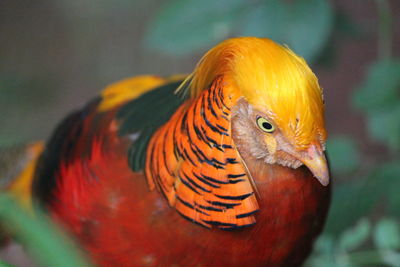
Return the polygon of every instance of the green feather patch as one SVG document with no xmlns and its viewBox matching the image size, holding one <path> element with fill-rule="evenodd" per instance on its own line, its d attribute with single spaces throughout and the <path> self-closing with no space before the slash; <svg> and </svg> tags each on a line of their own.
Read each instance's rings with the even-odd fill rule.
<svg viewBox="0 0 400 267">
<path fill-rule="evenodd" d="M 182 81 L 178 81 L 161 86 L 148 92 L 129 102 L 123 106 L 117 114 L 117 118 L 122 122 L 119 129 L 119 135 L 123 136 L 127 135 L 131 135 L 135 140 L 129 149 L 128 158 L 129 164 L 134 171 L 139 171 L 143 169 L 145 164 L 146 151 L 149 141 L 156 130 L 166 123 L 177 109 L 186 99 L 180 95 L 175 94 L 175 90 L 178 88 Z"/>
</svg>

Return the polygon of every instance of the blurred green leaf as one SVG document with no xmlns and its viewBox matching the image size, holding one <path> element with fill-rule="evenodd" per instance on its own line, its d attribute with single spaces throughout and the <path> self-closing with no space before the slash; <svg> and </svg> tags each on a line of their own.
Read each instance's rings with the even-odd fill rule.
<svg viewBox="0 0 400 267">
<path fill-rule="evenodd" d="M 151 47 L 172 54 L 185 54 L 204 47 L 210 46 L 236 32 L 234 28 L 239 28 L 239 35 L 267 37 L 281 43 L 287 44 L 296 52 L 311 62 L 320 53 L 327 41 L 333 26 L 333 12 L 328 0 L 298 0 L 291 3 L 275 0 L 263 1 L 257 4 L 252 3 L 241 0 L 220 0 L 216 1 L 208 0 L 203 1 L 187 0 L 173 0 L 163 7 L 150 25 L 146 38 L 146 43 Z"/>
<path fill-rule="evenodd" d="M 0 267 L 15 267 L 15 266 L 0 260 Z"/>
<path fill-rule="evenodd" d="M 400 203 L 400 196 L 399 192 L 400 184 L 400 166 L 399 161 L 393 161 L 382 164 L 373 170 L 368 178 L 369 182 L 370 192 L 378 196 L 385 201 L 386 205 L 386 211 L 387 215 L 395 216 L 400 217 L 400 211 L 399 207 Z"/>
<path fill-rule="evenodd" d="M 243 20 L 242 30 L 242 34 L 246 36 L 267 37 L 276 41 L 281 42 L 285 41 L 284 38 L 284 29 L 283 29 L 290 19 L 290 16 L 287 4 L 283 3 L 282 1 L 276 0 L 271 0 L 269 1 L 263 1 L 260 6 L 255 6 L 251 9 L 247 13 Z"/>
<path fill-rule="evenodd" d="M 400 187 L 400 166 L 397 160 L 380 165 L 371 170 L 367 177 L 336 184 L 334 188 L 332 203 L 329 213 L 325 232 L 336 235 L 343 231 L 350 225 L 354 224 L 358 218 L 369 215 L 372 209 L 379 204 L 385 203 L 386 213 L 391 216 L 400 216 L 400 211 L 399 207 L 400 199 L 400 194 L 397 192 Z"/>
<path fill-rule="evenodd" d="M 288 44 L 298 53 L 311 62 L 317 54 L 318 55 L 328 38 L 332 28 L 333 22 L 333 14 L 331 6 L 327 0 L 301 0 L 295 2 L 295 3 L 290 11 L 292 15 L 291 24 L 288 26 L 289 30 L 286 36 Z"/>
<path fill-rule="evenodd" d="M 347 181 L 343 183 L 335 185 L 333 195 L 331 207 L 328 216 L 327 224 L 324 232 L 336 235 L 347 229 L 349 225 L 353 225 L 360 217 L 367 216 L 371 209 L 376 205 L 379 195 L 374 188 L 375 185 L 374 180 L 371 181 L 363 179 L 359 179 L 351 181 Z"/>
<path fill-rule="evenodd" d="M 330 167 L 334 174 L 345 174 L 355 170 L 359 167 L 360 161 L 360 156 L 355 141 L 351 138 L 347 136 L 336 136 L 328 139 L 327 144 L 327 148 L 329 159 Z"/>
<path fill-rule="evenodd" d="M 61 234 L 60 230 L 53 225 L 38 211 L 37 212 L 34 217 L 26 212 L 11 195 L 4 194 L 0 194 L 0 221 L 2 226 L 17 237 L 27 248 L 32 254 L 41 264 L 40 266 L 47 266 L 68 267 L 73 266 L 77 267 L 90 266 L 87 261 L 82 258 L 76 247 L 74 247 L 70 240 Z"/>
<path fill-rule="evenodd" d="M 150 25 L 146 38 L 146 42 L 150 47 L 172 54 L 183 54 L 191 52 L 203 47 L 210 46 L 227 37 L 231 30 L 231 27 L 234 22 L 236 17 L 243 9 L 245 1 L 241 0 L 205 0 L 201 1 L 193 0 L 174 0 L 168 2 L 160 11 Z"/>
<path fill-rule="evenodd" d="M 318 253 L 325 254 L 332 254 L 334 251 L 334 246 L 335 244 L 334 239 L 331 235 L 325 234 L 323 235 L 321 235 L 317 240 L 314 245 L 314 251 Z"/>
<path fill-rule="evenodd" d="M 373 113 L 377 111 L 386 110 L 390 107 L 396 106 L 399 102 L 400 98 L 400 60 L 396 59 L 392 59 L 390 60 L 384 60 L 371 65 L 368 71 L 367 78 L 355 92 L 353 98 L 353 104 L 359 109 L 368 113 Z"/>
<path fill-rule="evenodd" d="M 369 135 L 374 139 L 388 146 L 393 151 L 400 149 L 400 63 L 400 59 L 390 59 L 377 62 L 371 66 L 366 79 L 353 96 L 353 105 L 367 114 L 367 123 Z"/>
<path fill-rule="evenodd" d="M 355 38 L 353 37 L 360 37 L 364 35 L 365 34 L 365 30 L 356 22 L 355 18 L 343 10 L 339 9 L 335 9 L 335 25 L 334 27 L 337 32 L 343 36 Z"/>
<path fill-rule="evenodd" d="M 363 244 L 368 239 L 370 232 L 371 229 L 369 221 L 367 219 L 363 218 L 352 228 L 347 230 L 342 233 L 339 239 L 338 249 L 341 251 L 348 251 L 353 250 L 357 248 Z"/>
<path fill-rule="evenodd" d="M 386 213 L 391 216 L 400 216 L 400 211 L 399 207 L 400 199 L 400 194 L 397 192 L 400 187 L 400 166 L 397 160 L 380 165 L 371 170 L 367 177 L 341 183 L 334 186 L 333 198 L 325 231 L 332 234 L 338 234 L 344 230 L 349 225 L 354 224 L 357 219 L 364 216 L 368 216 L 372 209 L 379 204 L 385 203 Z"/>
<path fill-rule="evenodd" d="M 374 242 L 377 247 L 378 248 L 384 250 L 393 250 L 400 249 L 400 233 L 399 226 L 396 220 L 388 218 L 384 218 L 380 220 L 379 221 L 375 227 L 373 235 Z"/>
<path fill-rule="evenodd" d="M 286 44 L 297 53 L 309 61 L 313 61 L 322 50 L 328 39 L 333 27 L 333 11 L 328 1 L 324 0 L 300 0 L 288 3 L 283 1 L 275 0 L 263 1 L 260 6 L 254 6 L 243 20 L 243 26 L 242 35 L 246 35 L 270 38 L 278 42 Z"/>
<path fill-rule="evenodd" d="M 303 266 L 306 267 L 338 267 L 338 265 L 334 260 L 334 259 L 333 255 L 325 254 L 320 254 L 318 255 L 313 255 L 307 260 Z M 345 266 L 340 266 L 343 267 L 347 267 Z"/>
<path fill-rule="evenodd" d="M 384 266 L 400 267 L 400 253 L 399 253 L 395 251 L 390 251 L 390 250 L 388 251 L 382 251 L 380 254 L 382 260 L 385 264 Z"/>
<path fill-rule="evenodd" d="M 383 110 L 377 110 L 369 114 L 367 118 L 367 124 L 369 135 L 374 139 L 388 146 L 389 149 L 393 151 L 400 149 L 400 103 L 395 103 L 393 108 L 387 108 Z"/>
</svg>

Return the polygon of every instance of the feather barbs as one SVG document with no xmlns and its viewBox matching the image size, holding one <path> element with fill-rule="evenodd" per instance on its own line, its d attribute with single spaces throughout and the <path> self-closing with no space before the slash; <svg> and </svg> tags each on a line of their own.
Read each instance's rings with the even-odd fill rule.
<svg viewBox="0 0 400 267">
<path fill-rule="evenodd" d="M 226 91 L 229 87 L 223 86 L 224 82 L 221 77 L 214 81 L 210 89 L 203 91 L 199 97 L 185 103 L 171 118 L 168 122 L 157 131 L 151 140 L 147 150 L 145 173 L 151 189 L 155 187 L 164 194 L 170 204 L 184 217 L 205 227 L 216 227 L 224 229 L 230 229 L 248 226 L 255 223 L 254 213 L 258 210 L 258 204 L 251 181 L 234 146 L 231 135 L 230 124 L 231 108 L 234 102 L 230 95 Z"/>
</svg>

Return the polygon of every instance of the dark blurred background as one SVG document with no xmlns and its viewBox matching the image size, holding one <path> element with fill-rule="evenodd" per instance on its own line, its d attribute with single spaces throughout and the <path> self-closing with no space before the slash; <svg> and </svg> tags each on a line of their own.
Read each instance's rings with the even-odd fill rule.
<svg viewBox="0 0 400 267">
<path fill-rule="evenodd" d="M 140 74 L 166 75 L 191 72 L 203 53 L 220 41 L 229 37 L 248 35 L 271 38 L 287 45 L 307 60 L 315 71 L 325 92 L 326 118 L 330 139 L 328 144 L 335 187 L 333 204 L 325 233 L 318 242 L 308 266 L 400 266 L 400 155 L 400 0 L 286 0 L 175 0 L 169 1 L 145 0 L 39 0 L 35 1 L 17 0 L 0 0 L 0 146 L 6 146 L 45 139 L 51 132 L 57 122 L 70 111 L 81 106 L 108 84 L 127 77 Z"/>
</svg>

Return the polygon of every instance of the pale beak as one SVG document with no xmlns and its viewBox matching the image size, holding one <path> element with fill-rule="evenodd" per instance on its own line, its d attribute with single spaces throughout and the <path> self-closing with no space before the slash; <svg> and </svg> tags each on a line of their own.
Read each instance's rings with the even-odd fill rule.
<svg viewBox="0 0 400 267">
<path fill-rule="evenodd" d="M 329 174 L 327 161 L 324 153 L 321 148 L 318 148 L 315 144 L 311 144 L 307 151 L 307 155 L 304 157 L 299 158 L 299 159 L 303 164 L 309 168 L 309 169 L 322 185 L 327 186 L 329 183 Z"/>
</svg>

